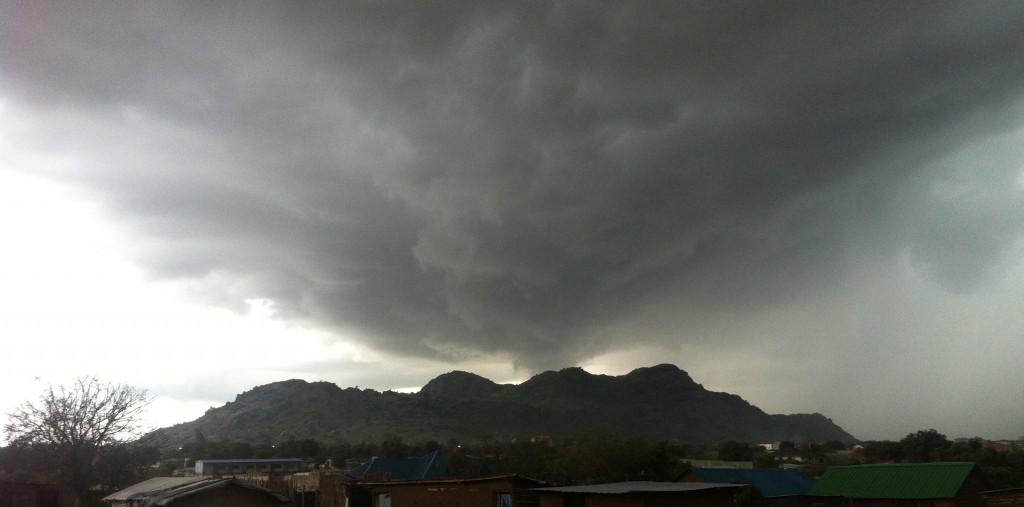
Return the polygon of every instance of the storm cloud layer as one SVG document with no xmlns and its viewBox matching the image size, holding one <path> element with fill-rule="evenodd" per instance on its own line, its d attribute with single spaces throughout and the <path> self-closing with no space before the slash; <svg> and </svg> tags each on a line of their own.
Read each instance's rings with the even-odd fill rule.
<svg viewBox="0 0 1024 507">
<path fill-rule="evenodd" d="M 1019 273 L 1023 220 L 1024 4 L 1017 2 L 554 2 L 514 2 L 142 3 L 6 3 L 1 54 L 3 98 L 25 112 L 23 147 L 66 160 L 50 176 L 83 188 L 131 238 L 131 256 L 157 278 L 182 280 L 214 304 L 242 308 L 246 299 L 270 299 L 280 318 L 342 333 L 390 355 L 456 362 L 482 355 L 504 357 L 529 371 L 560 368 L 640 345 L 679 350 L 763 350 L 839 364 L 852 355 L 869 364 L 904 363 L 883 349 L 902 339 L 924 348 L 974 340 L 970 331 L 933 329 L 932 316 L 960 312 L 998 329 L 999 351 L 1022 332 L 1020 315 L 999 314 L 1021 301 L 976 302 L 978 295 L 1020 293 L 999 284 Z"/>
</svg>

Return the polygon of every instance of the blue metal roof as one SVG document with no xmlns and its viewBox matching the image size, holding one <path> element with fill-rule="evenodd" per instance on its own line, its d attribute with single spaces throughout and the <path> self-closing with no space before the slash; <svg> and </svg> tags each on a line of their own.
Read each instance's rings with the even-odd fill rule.
<svg viewBox="0 0 1024 507">
<path fill-rule="evenodd" d="M 706 482 L 717 483 L 743 483 L 752 485 L 760 491 L 763 496 L 770 497 L 807 494 L 815 481 L 799 470 L 785 469 L 746 469 L 722 467 L 694 467 L 690 469 Z"/>
<path fill-rule="evenodd" d="M 445 451 L 438 450 L 421 457 L 405 458 L 374 458 L 352 469 L 349 474 L 356 477 L 372 474 L 378 474 L 386 476 L 390 480 L 409 480 L 440 479 L 447 478 L 444 465 L 445 457 Z"/>
</svg>

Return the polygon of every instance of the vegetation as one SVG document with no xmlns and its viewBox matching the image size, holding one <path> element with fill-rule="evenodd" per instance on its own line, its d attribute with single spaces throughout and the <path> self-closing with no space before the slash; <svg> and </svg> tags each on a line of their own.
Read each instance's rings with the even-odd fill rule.
<svg viewBox="0 0 1024 507">
<path fill-rule="evenodd" d="M 49 387 L 40 398 L 38 405 L 26 402 L 9 415 L 9 422 L 3 427 L 10 445 L 3 450 L 3 465 L 0 475 L 11 480 L 41 480 L 69 486 L 78 506 L 92 501 L 86 493 L 135 479 L 133 472 L 140 460 L 154 460 L 156 451 L 141 444 L 138 418 L 149 400 L 146 392 L 129 386 L 104 383 L 92 376 L 77 379 L 71 386 Z"/>
<path fill-rule="evenodd" d="M 669 481 L 678 477 L 685 469 L 684 455 L 690 447 L 604 430 L 582 432 L 575 437 L 558 442 L 481 442 L 466 444 L 453 441 L 443 445 L 434 440 L 412 445 L 395 436 L 374 444 L 321 444 L 313 440 L 293 440 L 271 445 L 253 445 L 237 442 L 210 442 L 198 432 L 194 441 L 177 449 L 167 451 L 159 475 L 171 475 L 176 468 L 193 465 L 196 459 L 237 458 L 286 458 L 301 457 L 322 467 L 329 463 L 336 468 L 351 468 L 373 457 L 418 457 L 442 448 L 447 452 L 446 467 L 451 474 L 468 476 L 498 473 L 513 473 L 558 484 L 584 484 L 633 480 Z"/>
<path fill-rule="evenodd" d="M 341 390 L 331 384 L 293 381 L 243 394 L 223 412 L 261 428 L 254 439 L 208 436 L 195 424 L 190 435 L 173 445 L 153 439 L 161 433 L 140 436 L 136 418 L 149 401 L 146 392 L 124 385 L 105 384 L 92 377 L 80 379 L 71 386 L 47 389 L 37 405 L 26 403 L 11 415 L 4 429 L 11 444 L 0 450 L 0 480 L 65 484 L 73 490 L 78 505 L 94 505 L 103 493 L 119 489 L 151 476 L 170 476 L 202 459 L 303 458 L 321 468 L 349 469 L 373 457 L 418 457 L 439 449 L 446 450 L 446 466 L 451 474 L 467 476 L 506 472 L 563 485 L 645 480 L 666 481 L 676 480 L 691 460 L 753 461 L 756 467 L 775 468 L 787 463 L 804 462 L 810 475 L 816 475 L 836 451 L 846 451 L 847 458 L 863 463 L 915 461 L 969 461 L 978 463 L 995 488 L 1024 487 L 1024 448 L 997 449 L 979 438 L 954 443 L 933 429 L 917 431 L 898 441 L 867 442 L 847 451 L 847 442 L 837 438 L 812 443 L 783 440 L 774 454 L 744 440 L 727 440 L 718 444 L 685 445 L 678 441 L 608 427 L 587 429 L 566 437 L 530 439 L 492 438 L 493 426 L 486 425 L 488 401 L 461 398 L 468 392 L 500 397 L 506 408 L 515 405 L 516 395 L 545 401 L 530 407 L 551 418 L 593 408 L 594 398 L 580 397 L 579 392 L 599 392 L 602 405 L 615 404 L 621 385 L 608 378 L 597 378 L 575 370 L 568 375 L 550 374 L 527 387 L 527 395 L 472 379 L 469 386 L 434 384 L 431 396 L 412 396 L 351 389 Z M 399 434 L 389 434 L 373 442 L 348 443 L 336 434 L 326 441 L 300 436 L 302 427 L 278 427 L 273 412 L 293 412 L 290 421 L 305 421 L 307 426 L 321 424 L 332 410 L 348 410 L 365 419 L 367 425 L 384 428 L 381 422 L 397 406 L 415 415 L 453 406 L 482 418 L 471 438 L 423 439 L 411 444 Z M 664 369 L 658 375 L 633 377 L 629 389 L 651 404 L 653 398 L 669 396 L 700 397 L 707 393 Z M 404 424 L 420 425 L 424 433 L 439 434 L 440 420 L 408 418 Z M 744 491 L 736 497 L 737 504 L 754 506 L 764 504 L 756 491 Z M 676 387 L 668 391 L 655 384 L 667 375 Z M 554 399 L 565 405 L 564 410 L 544 405 Z M 230 419 L 220 427 L 224 436 L 232 428 Z M 352 405 L 339 403 L 338 392 Z"/>
<path fill-rule="evenodd" d="M 769 415 L 735 395 L 708 391 L 673 365 L 638 369 L 624 376 L 591 375 L 578 367 L 542 373 L 521 384 L 502 386 L 466 372 L 450 372 L 431 381 L 418 393 L 381 392 L 356 388 L 341 389 L 333 383 L 292 380 L 260 386 L 244 393 L 222 407 L 212 408 L 197 420 L 162 429 L 158 437 L 169 446 L 182 446 L 199 430 L 211 438 L 246 441 L 265 445 L 292 437 L 300 440 L 314 439 L 323 443 L 348 442 L 379 442 L 394 437 L 413 442 L 457 440 L 464 442 L 512 441 L 530 435 L 545 434 L 557 439 L 567 439 L 584 430 L 612 430 L 651 438 L 707 444 L 733 439 L 756 442 L 795 438 L 795 434 L 814 441 L 837 440 L 850 443 L 856 440 L 821 414 Z"/>
<path fill-rule="evenodd" d="M 1024 487 L 1024 449 L 1020 445 L 1006 449 L 999 449 L 987 444 L 983 439 L 976 437 L 963 442 L 952 442 L 944 435 L 933 429 L 912 432 L 899 441 L 874 441 L 864 443 L 863 462 L 875 463 L 908 461 L 913 462 L 958 461 L 973 462 L 978 464 L 995 489 Z"/>
</svg>

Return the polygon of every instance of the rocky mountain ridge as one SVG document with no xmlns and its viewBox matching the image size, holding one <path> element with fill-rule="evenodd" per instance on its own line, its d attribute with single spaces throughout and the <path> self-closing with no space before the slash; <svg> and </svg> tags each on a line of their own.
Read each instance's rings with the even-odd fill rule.
<svg viewBox="0 0 1024 507">
<path fill-rule="evenodd" d="M 822 414 L 770 415 L 733 394 L 708 391 L 676 366 L 665 364 L 638 369 L 621 376 L 593 375 L 580 368 L 543 372 L 520 384 L 499 384 L 473 373 L 455 370 L 432 379 L 417 393 L 380 392 L 368 389 L 342 388 L 330 382 L 310 382 L 295 379 L 258 386 L 221 407 L 209 409 L 201 418 L 156 431 L 162 442 L 175 446 L 193 439 L 197 429 L 207 438 L 256 443 L 278 442 L 290 438 L 349 443 L 377 442 L 396 437 L 412 443 L 433 440 L 444 442 L 510 441 L 543 434 L 560 440 L 590 429 L 610 429 L 653 438 L 696 444 L 730 441 L 762 442 L 786 440 L 819 442 L 830 440 L 849 442 L 857 440 Z"/>
</svg>

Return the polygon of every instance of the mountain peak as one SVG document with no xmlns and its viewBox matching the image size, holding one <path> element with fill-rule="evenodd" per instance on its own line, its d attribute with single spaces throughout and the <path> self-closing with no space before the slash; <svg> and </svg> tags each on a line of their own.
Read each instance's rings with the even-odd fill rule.
<svg viewBox="0 0 1024 507">
<path fill-rule="evenodd" d="M 440 375 L 427 383 L 419 392 L 419 394 L 443 398 L 455 398 L 485 396 L 500 391 L 502 386 L 481 376 L 468 372 L 458 370 Z"/>
<path fill-rule="evenodd" d="M 644 384 L 657 385 L 663 387 L 671 387 L 678 390 L 688 390 L 704 387 L 692 380 L 688 373 L 671 364 L 661 364 L 656 366 L 636 368 L 622 378 L 637 384 Z"/>
<path fill-rule="evenodd" d="M 674 365 L 663 364 L 638 369 L 621 376 L 591 374 L 578 367 L 540 373 L 520 384 L 503 385 L 466 371 L 450 371 L 431 380 L 416 394 L 385 392 L 354 388 L 341 389 L 335 384 L 294 379 L 258 387 L 239 395 L 234 402 L 210 410 L 199 419 L 161 430 L 162 436 L 170 445 L 188 441 L 197 429 L 209 436 L 250 442 L 285 433 L 330 442 L 377 441 L 394 435 L 411 442 L 432 440 L 513 439 L 528 435 L 543 434 L 565 439 L 588 429 L 611 428 L 652 438 L 669 439 L 696 444 L 728 441 L 829 440 L 854 441 L 853 437 L 821 414 L 769 415 L 735 395 L 707 391 Z"/>
</svg>

